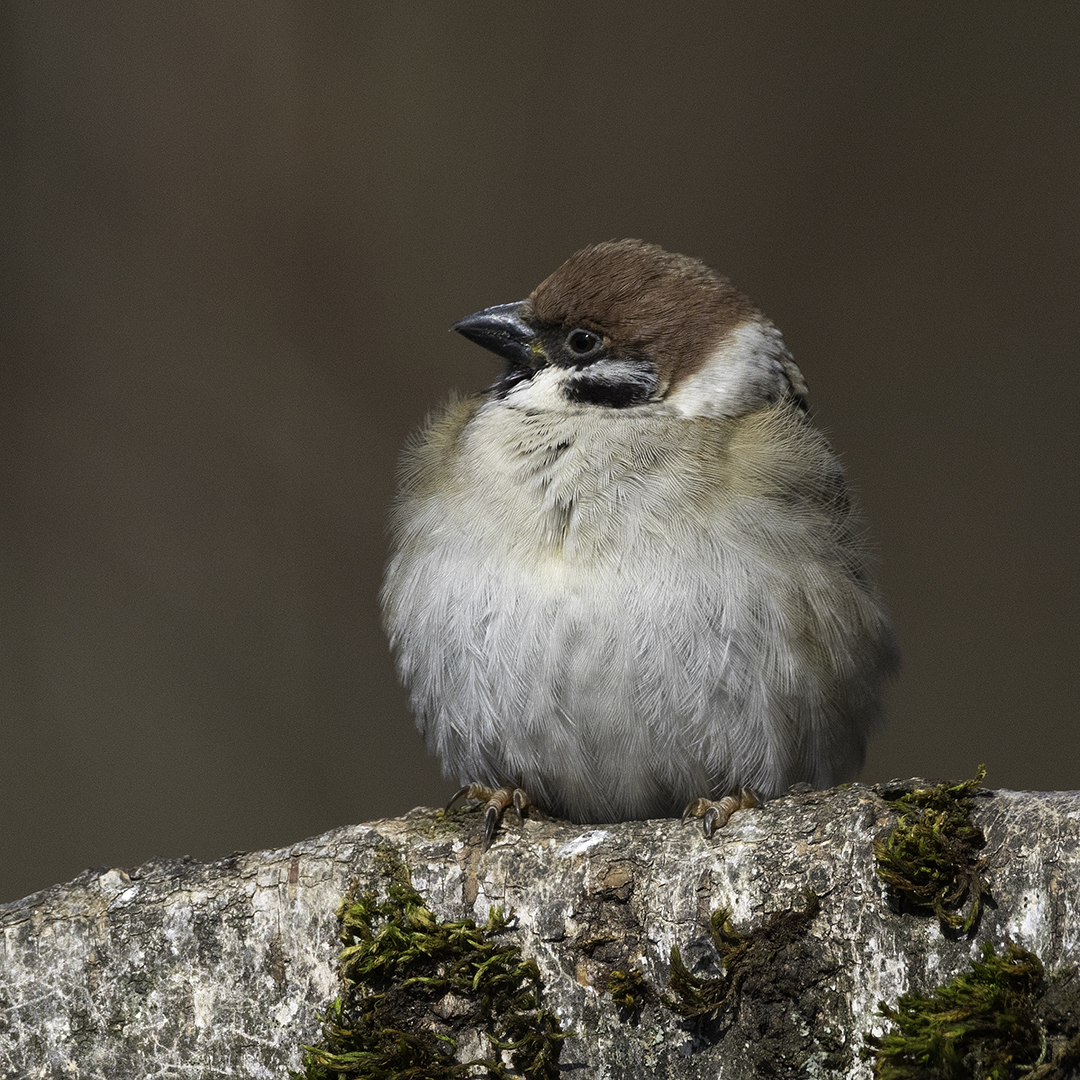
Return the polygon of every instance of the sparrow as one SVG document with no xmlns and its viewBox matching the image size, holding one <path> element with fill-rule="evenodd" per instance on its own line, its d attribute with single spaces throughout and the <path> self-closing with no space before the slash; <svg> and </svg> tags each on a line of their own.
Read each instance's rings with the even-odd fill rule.
<svg viewBox="0 0 1080 1080">
<path fill-rule="evenodd" d="M 778 331 L 731 282 L 699 261 L 638 240 L 617 240 L 580 249 L 521 302 L 488 307 L 455 323 L 453 329 L 501 357 L 506 367 L 482 395 L 450 398 L 404 449 L 390 527 L 391 551 L 381 597 L 385 627 L 420 730 L 464 795 L 488 799 L 486 844 L 504 808 L 531 805 L 575 823 L 598 823 L 686 814 L 703 817 L 709 834 L 735 810 L 781 794 L 796 782 L 822 789 L 856 776 L 882 711 L 883 687 L 899 665 L 893 632 L 840 463 L 807 411 L 807 385 Z"/>
</svg>

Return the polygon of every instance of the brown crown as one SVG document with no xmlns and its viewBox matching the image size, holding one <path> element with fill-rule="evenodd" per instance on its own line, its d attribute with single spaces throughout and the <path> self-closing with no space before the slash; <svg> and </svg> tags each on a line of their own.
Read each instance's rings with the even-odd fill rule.
<svg viewBox="0 0 1080 1080">
<path fill-rule="evenodd" d="M 530 298 L 536 317 L 570 327 L 581 326 L 607 335 L 615 344 L 646 352 L 672 384 L 699 369 L 720 341 L 738 325 L 762 317 L 753 304 L 726 279 L 695 258 L 672 253 L 637 239 L 601 242 L 576 252 L 533 291 Z"/>
</svg>

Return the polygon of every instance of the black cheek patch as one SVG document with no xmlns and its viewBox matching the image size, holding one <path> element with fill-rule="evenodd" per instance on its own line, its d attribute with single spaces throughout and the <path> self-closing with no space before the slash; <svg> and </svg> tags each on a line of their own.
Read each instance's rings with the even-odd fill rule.
<svg viewBox="0 0 1080 1080">
<path fill-rule="evenodd" d="M 564 388 L 565 396 L 569 402 L 619 409 L 642 404 L 651 399 L 655 386 L 654 380 L 647 377 L 637 379 L 617 378 L 598 376 L 590 377 L 584 374 L 569 381 Z"/>
<path fill-rule="evenodd" d="M 570 402 L 614 408 L 626 408 L 646 401 L 649 397 L 640 386 L 624 383 L 612 383 L 582 379 L 571 381 L 565 388 L 565 396 Z"/>
</svg>

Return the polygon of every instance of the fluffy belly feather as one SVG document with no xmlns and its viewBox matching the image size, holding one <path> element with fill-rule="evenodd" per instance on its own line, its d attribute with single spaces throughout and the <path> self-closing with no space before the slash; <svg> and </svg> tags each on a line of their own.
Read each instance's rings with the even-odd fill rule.
<svg viewBox="0 0 1080 1080">
<path fill-rule="evenodd" d="M 409 577 L 409 587 L 388 623 L 420 727 L 447 772 L 461 782 L 518 783 L 549 813 L 582 821 L 607 821 L 678 814 L 692 798 L 751 787 L 763 795 L 773 795 L 788 783 L 785 756 L 751 687 L 730 687 L 727 667 L 736 643 L 726 640 L 716 575 L 708 584 L 684 574 L 685 589 L 676 592 L 661 575 L 624 574 L 612 566 L 583 569 L 554 560 L 507 575 L 506 561 L 472 557 L 459 547 L 435 552 L 398 572 Z"/>
<path fill-rule="evenodd" d="M 800 780 L 822 787 L 854 776 L 879 711 L 881 679 L 895 663 L 888 621 L 877 595 L 851 567 L 861 565 L 847 533 L 823 510 L 834 491 L 807 499 L 801 473 L 785 485 L 774 472 L 732 473 L 725 450 L 733 437 L 729 423 L 694 426 L 661 414 L 604 415 L 601 421 L 516 412 L 488 402 L 442 450 L 454 479 L 431 491 L 418 467 L 407 477 L 414 493 L 396 511 L 397 544 L 383 592 L 387 630 L 421 730 L 448 774 L 463 783 L 518 784 L 549 813 L 587 823 L 677 814 L 697 796 L 721 797 L 745 787 L 768 799 Z M 810 437 L 827 462 L 827 445 L 780 409 L 761 420 L 761 437 Z"/>
</svg>

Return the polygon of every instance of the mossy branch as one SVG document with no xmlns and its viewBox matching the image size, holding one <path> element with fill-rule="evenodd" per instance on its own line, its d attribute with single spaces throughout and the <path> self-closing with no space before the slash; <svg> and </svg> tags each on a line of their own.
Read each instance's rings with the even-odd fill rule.
<svg viewBox="0 0 1080 1080">
<path fill-rule="evenodd" d="M 215 863 L 162 859 L 131 870 L 99 870 L 10 906 L 0 906 L 0 1080 L 81 1074 L 131 1080 L 192 1068 L 239 1076 L 279 1076 L 299 1067 L 314 1077 L 487 1078 L 517 1076 L 686 1080 L 722 1072 L 733 1080 L 822 1076 L 869 1080 L 879 1050 L 906 1052 L 890 1040 L 859 1059 L 867 1030 L 885 1040 L 909 1020 L 906 994 L 956 1010 L 958 1002 L 935 991 L 970 973 L 973 948 L 988 942 L 1005 962 L 1007 941 L 1039 959 L 1047 972 L 1020 1004 L 1003 1004 L 1015 1045 L 987 1043 L 989 1066 L 978 1065 L 975 1036 L 988 1025 L 967 1016 L 961 1070 L 1000 1066 L 1020 1080 L 1055 1080 L 1080 1072 L 1080 1004 L 1069 968 L 1080 963 L 1075 927 L 1080 923 L 1080 794 L 983 792 L 973 785 L 917 782 L 791 794 L 738 814 L 711 839 L 671 820 L 582 827 L 535 817 L 505 825 L 489 850 L 482 851 L 483 822 L 469 813 L 439 821 L 430 811 L 342 829 L 274 851 L 235 855 Z M 939 815 L 936 831 L 969 841 L 967 898 L 947 879 L 940 903 L 959 926 L 940 921 L 929 890 L 916 905 L 879 877 L 873 851 L 903 819 L 920 822 L 928 809 Z M 994 888 L 973 919 L 972 867 Z M 1034 1049 L 1030 1016 L 1047 1053 Z M 967 800 L 967 824 L 950 812 Z"/>
</svg>

